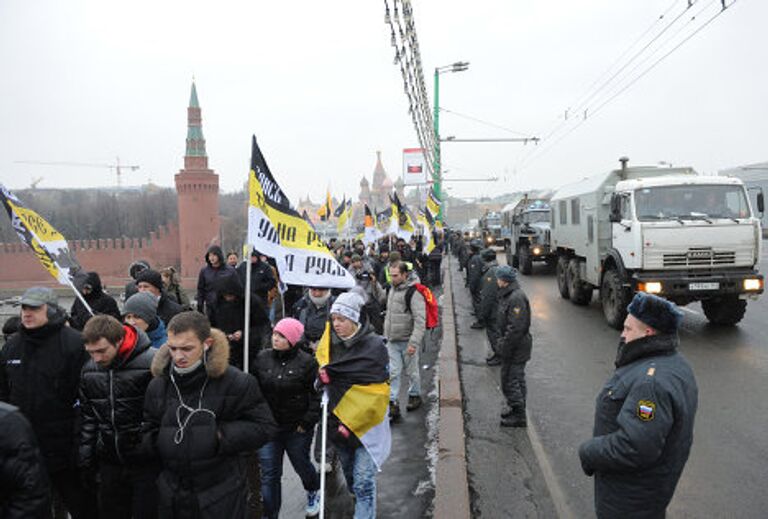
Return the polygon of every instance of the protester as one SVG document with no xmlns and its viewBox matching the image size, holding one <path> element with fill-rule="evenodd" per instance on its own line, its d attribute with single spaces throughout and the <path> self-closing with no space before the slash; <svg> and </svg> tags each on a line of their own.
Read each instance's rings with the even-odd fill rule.
<svg viewBox="0 0 768 519">
<path fill-rule="evenodd" d="M 146 292 L 157 298 L 157 316 L 162 320 L 166 327 L 172 318 L 174 316 L 182 311 L 182 306 L 170 298 L 164 288 L 161 274 L 154 270 L 146 269 L 137 276 L 136 284 L 139 292 Z"/>
<path fill-rule="evenodd" d="M 255 371 L 262 391 L 278 426 L 278 431 L 271 441 L 262 447 L 259 452 L 262 475 L 261 484 L 264 507 L 263 518 L 278 519 L 281 505 L 281 482 L 284 454 L 287 454 L 292 466 L 300 478 L 307 494 L 306 517 L 313 517 L 319 514 L 320 498 L 318 492 L 320 485 L 319 474 L 309 458 L 314 428 L 319 418 L 320 406 L 320 396 L 314 388 L 318 367 L 313 355 L 304 351 L 297 346 L 304 332 L 301 322 L 292 318 L 286 318 L 278 322 L 272 334 L 272 348 L 259 353 Z"/>
<path fill-rule="evenodd" d="M 135 281 L 140 272 L 150 268 L 150 264 L 145 260 L 137 260 L 129 265 L 129 274 L 131 279 L 125 286 L 123 296 L 123 301 L 125 301 L 138 291 Z"/>
<path fill-rule="evenodd" d="M 234 251 L 231 251 L 227 253 L 226 264 L 234 268 L 238 267 L 239 259 L 238 253 Z"/>
<path fill-rule="evenodd" d="M 168 328 L 168 343 L 158 350 L 152 364 L 153 379 L 148 388 L 144 405 L 144 441 L 162 463 L 162 471 L 157 481 L 160 517 L 235 519 L 248 517 L 248 489 L 244 455 L 265 445 L 277 431 L 269 407 L 263 398 L 256 379 L 229 365 L 229 346 L 223 332 L 211 328 L 205 316 L 197 312 L 183 312 L 172 318 Z"/>
<path fill-rule="evenodd" d="M 379 284 L 372 266 L 363 261 L 363 257 L 356 253 L 351 256 L 352 261 L 348 270 L 355 280 L 357 285 L 365 292 L 367 299 L 365 307 L 365 312 L 369 322 L 373 326 L 375 331 L 380 334 L 383 332 L 383 325 L 382 308 L 380 302 L 385 299 L 386 294 Z"/>
<path fill-rule="evenodd" d="M 303 336 L 299 344 L 308 351 L 314 352 L 321 337 L 330 318 L 330 309 L 335 297 L 333 297 L 329 288 L 321 287 L 309 287 L 306 294 L 294 305 L 293 316 L 300 321 L 303 327 Z"/>
<path fill-rule="evenodd" d="M 79 410 L 78 391 L 81 370 L 88 358 L 80 333 L 65 324 L 67 314 L 57 305 L 57 297 L 51 289 L 33 286 L 25 292 L 21 299 L 21 327 L 0 351 L 0 400 L 16 406 L 29 421 L 39 443 L 51 484 L 74 519 L 97 517 L 96 497 L 92 490 L 83 486 L 75 461 L 76 444 L 76 421 Z"/>
<path fill-rule="evenodd" d="M 597 397 L 593 438 L 582 444 L 578 451 L 582 467 L 587 476 L 594 476 L 595 505 L 598 518 L 632 517 L 663 518 L 692 448 L 694 423 L 698 404 L 698 390 L 692 367 L 678 350 L 679 342 L 678 331 L 683 315 L 676 305 L 660 297 L 638 292 L 628 307 L 615 364 L 616 370 Z"/>
<path fill-rule="evenodd" d="M 116 300 L 104 292 L 99 274 L 95 272 L 88 272 L 77 288 L 80 292 L 90 308 L 93 312 L 93 314 L 88 310 L 79 298 L 75 298 L 71 308 L 69 322 L 71 327 L 77 330 L 82 330 L 86 323 L 92 316 L 101 314 L 110 315 L 119 320 L 120 314 Z"/>
<path fill-rule="evenodd" d="M 133 326 L 122 324 L 111 316 L 99 315 L 89 320 L 83 331 L 85 347 L 91 359 L 83 368 L 79 394 L 82 413 L 80 432 L 79 463 L 81 472 L 90 475 L 94 485 L 98 478 L 98 499 L 99 513 L 102 518 L 149 519 L 157 517 L 156 479 L 160 468 L 154 460 L 140 454 L 141 431 L 144 397 L 151 378 L 150 368 L 154 352 L 146 334 Z"/>
<path fill-rule="evenodd" d="M 192 309 L 189 298 L 182 287 L 178 274 L 175 268 L 170 266 L 160 270 L 163 286 L 170 299 L 178 304 L 182 307 L 182 311 L 187 311 Z"/>
<path fill-rule="evenodd" d="M 238 275 L 234 268 L 226 264 L 221 248 L 214 245 L 209 248 L 206 254 L 206 266 L 201 269 L 198 278 L 196 302 L 197 311 L 210 316 L 216 303 L 219 288 L 222 280 L 228 277 Z"/>
<path fill-rule="evenodd" d="M 151 294 L 144 292 L 140 292 L 130 297 L 124 306 L 123 315 L 124 322 L 141 330 L 146 333 L 151 343 L 152 348 L 158 348 L 164 344 L 167 340 L 166 327 L 162 320 L 158 317 L 156 308 L 157 300 Z"/>
<path fill-rule="evenodd" d="M 0 402 L 0 517 L 6 519 L 51 519 L 50 489 L 43 459 L 31 426 L 27 419 L 13 406 Z"/>
<path fill-rule="evenodd" d="M 259 252 L 254 249 L 251 254 L 250 259 L 251 276 L 250 285 L 250 289 L 252 296 L 256 296 L 266 303 L 268 302 L 268 292 L 276 286 L 276 279 L 269 263 L 261 259 Z M 237 273 L 242 286 L 246 287 L 248 263 L 244 261 L 237 268 Z"/>
<path fill-rule="evenodd" d="M 386 417 L 387 401 L 388 357 L 384 338 L 374 333 L 372 327 L 364 322 L 363 306 L 365 302 L 363 294 L 357 288 L 338 296 L 331 309 L 332 325 L 328 347 L 329 362 L 320 369 L 320 382 L 325 385 L 329 396 L 328 431 L 338 453 L 348 488 L 355 496 L 355 519 L 376 518 L 376 474 L 389 453 L 391 438 Z M 341 420 L 333 410 L 356 388 L 363 388 L 348 400 L 352 406 L 357 405 L 358 411 Z M 357 433 L 368 441 L 365 445 Z"/>
<path fill-rule="evenodd" d="M 384 336 L 388 338 L 387 347 L 388 352 L 391 388 L 390 397 L 390 417 L 393 422 L 398 422 L 401 417 L 399 398 L 400 382 L 403 371 L 407 373 L 409 380 L 407 411 L 413 411 L 422 405 L 419 366 L 419 353 L 426 329 L 426 304 L 423 296 L 415 290 L 414 286 L 419 280 L 415 273 L 409 271 L 404 261 L 389 265 L 392 285 L 387 298 L 387 309 L 384 324 Z"/>
<path fill-rule="evenodd" d="M 427 257 L 427 282 L 433 287 L 439 286 L 441 283 L 441 267 L 444 244 L 442 236 L 442 233 L 435 232 L 432 239 L 436 242 L 434 247 Z"/>
</svg>

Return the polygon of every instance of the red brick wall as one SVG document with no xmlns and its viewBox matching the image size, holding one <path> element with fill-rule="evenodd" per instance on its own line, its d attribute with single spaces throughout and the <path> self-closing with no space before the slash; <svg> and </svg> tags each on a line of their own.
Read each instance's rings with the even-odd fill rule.
<svg viewBox="0 0 768 519">
<path fill-rule="evenodd" d="M 154 269 L 169 266 L 179 267 L 180 261 L 179 231 L 176 223 L 170 223 L 165 227 L 161 227 L 147 237 L 128 239 L 109 239 L 70 241 L 69 245 L 79 263 L 87 271 L 95 271 L 99 273 L 104 283 L 108 285 L 124 285 L 128 280 L 128 269 L 132 262 L 141 259 L 147 260 Z M 23 289 L 35 285 L 56 286 L 58 282 L 44 270 L 29 248 L 20 242 L 0 244 L 0 289 Z M 192 280 L 185 280 L 188 285 Z"/>
</svg>

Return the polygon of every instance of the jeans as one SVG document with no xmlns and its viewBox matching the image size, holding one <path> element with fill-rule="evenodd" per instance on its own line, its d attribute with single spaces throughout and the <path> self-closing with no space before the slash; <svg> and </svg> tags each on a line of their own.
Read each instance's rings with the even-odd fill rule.
<svg viewBox="0 0 768 519">
<path fill-rule="evenodd" d="M 280 432 L 273 440 L 263 446 L 259 451 L 262 475 L 261 488 L 264 509 L 263 518 L 278 519 L 281 503 L 281 482 L 284 453 L 286 453 L 294 469 L 299 476 L 306 491 L 315 491 L 320 489 L 320 480 L 319 475 L 310 459 L 310 450 L 313 436 L 311 431 L 300 432 L 294 430 Z"/>
<path fill-rule="evenodd" d="M 398 401 L 400 386 L 401 375 L 404 368 L 409 378 L 409 387 L 408 392 L 409 396 L 421 396 L 419 361 L 419 348 L 417 347 L 413 355 L 407 355 L 408 342 L 404 341 L 389 341 L 387 345 L 389 356 L 390 382 L 391 386 L 390 395 L 390 400 L 395 402 Z"/>
<path fill-rule="evenodd" d="M 160 471 L 160 467 L 142 467 L 115 465 L 101 462 L 99 469 L 101 480 L 98 490 L 99 517 L 114 519 L 155 519 L 158 515 L 157 487 L 156 481 Z"/>
<path fill-rule="evenodd" d="M 525 409 L 527 390 L 525 378 L 525 367 L 526 363 L 513 363 L 503 357 L 501 369 L 501 389 L 509 407 L 512 408 L 520 408 Z"/>
<path fill-rule="evenodd" d="M 353 449 L 345 445 L 337 445 L 337 451 L 348 488 L 355 496 L 355 502 L 354 519 L 371 519 L 376 517 L 376 478 L 377 468 L 373 459 L 365 448 L 361 446 Z"/>
</svg>

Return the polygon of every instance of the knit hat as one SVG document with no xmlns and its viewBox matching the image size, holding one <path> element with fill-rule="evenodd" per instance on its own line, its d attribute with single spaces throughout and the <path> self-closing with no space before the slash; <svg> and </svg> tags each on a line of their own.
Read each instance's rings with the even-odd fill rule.
<svg viewBox="0 0 768 519">
<path fill-rule="evenodd" d="M 123 311 L 123 315 L 132 314 L 140 318 L 148 323 L 152 323 L 157 318 L 157 301 L 154 295 L 144 292 L 139 292 L 129 297 L 125 303 Z"/>
<path fill-rule="evenodd" d="M 517 276 L 517 270 L 512 267 L 508 265 L 503 265 L 496 268 L 495 273 L 497 279 L 510 283 L 516 280 Z"/>
<path fill-rule="evenodd" d="M 304 326 L 299 320 L 292 318 L 284 318 L 277 323 L 273 331 L 279 333 L 293 346 L 300 340 L 304 332 Z"/>
<path fill-rule="evenodd" d="M 675 304 L 660 297 L 642 292 L 637 292 L 627 308 L 629 314 L 661 333 L 671 334 L 676 332 L 683 318 L 683 314 Z"/>
<path fill-rule="evenodd" d="M 355 262 L 362 261 L 362 257 L 360 256 L 361 255 L 356 253 L 351 256 L 351 262 Z"/>
<path fill-rule="evenodd" d="M 361 323 L 361 311 L 366 301 L 366 296 L 364 291 L 360 287 L 356 287 L 351 290 L 340 294 L 336 299 L 331 308 L 331 314 L 338 314 L 357 323 Z"/>
<path fill-rule="evenodd" d="M 136 284 L 143 282 L 149 283 L 158 289 L 162 291 L 164 287 L 163 286 L 161 274 L 158 271 L 150 269 L 146 269 L 141 271 L 136 278 Z"/>
</svg>

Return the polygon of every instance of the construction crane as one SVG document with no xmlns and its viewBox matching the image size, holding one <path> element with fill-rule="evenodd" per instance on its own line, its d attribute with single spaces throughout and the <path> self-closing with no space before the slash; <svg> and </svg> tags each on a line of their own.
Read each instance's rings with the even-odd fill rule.
<svg viewBox="0 0 768 519">
<path fill-rule="evenodd" d="M 30 189 L 34 190 L 35 189 L 36 189 L 38 184 L 43 180 L 43 177 L 37 177 L 33 178 L 30 184 Z"/>
<path fill-rule="evenodd" d="M 117 187 L 122 188 L 122 170 L 128 169 L 126 170 L 135 171 L 141 168 L 137 165 L 125 165 L 120 163 L 120 158 L 116 156 L 116 163 L 111 164 L 88 163 L 53 161 L 15 161 L 15 163 L 51 166 L 79 167 L 100 168 L 106 168 L 115 171 Z"/>
</svg>

